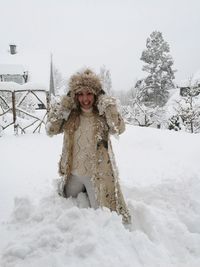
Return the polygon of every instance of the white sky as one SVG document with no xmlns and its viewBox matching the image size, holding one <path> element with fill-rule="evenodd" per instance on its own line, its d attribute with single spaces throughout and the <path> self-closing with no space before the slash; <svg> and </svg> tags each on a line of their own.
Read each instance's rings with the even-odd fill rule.
<svg viewBox="0 0 200 267">
<path fill-rule="evenodd" d="M 112 78 L 113 89 L 124 90 L 128 89 L 134 85 L 136 79 L 146 74 L 141 70 L 143 63 L 140 59 L 141 53 L 145 48 L 146 40 L 152 31 L 157 30 L 161 31 L 165 40 L 169 43 L 171 50 L 171 54 L 174 60 L 174 68 L 178 70 L 176 74 L 176 81 L 186 79 L 200 69 L 200 38 L 199 34 L 200 20 L 200 1 L 198 0 L 123 0 L 0 0 L 0 62 L 2 54 L 8 49 L 8 45 L 13 42 L 17 45 L 19 53 L 22 52 L 38 57 L 38 63 L 39 69 L 42 65 L 42 55 L 49 55 L 52 51 L 54 58 L 54 63 L 64 76 L 68 77 L 74 72 L 84 66 L 89 66 L 98 72 L 101 66 L 104 65 L 110 70 Z"/>
</svg>

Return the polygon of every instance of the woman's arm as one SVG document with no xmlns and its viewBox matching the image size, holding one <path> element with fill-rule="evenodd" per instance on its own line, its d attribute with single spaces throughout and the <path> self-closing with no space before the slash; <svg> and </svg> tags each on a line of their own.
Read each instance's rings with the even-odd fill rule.
<svg viewBox="0 0 200 267">
<path fill-rule="evenodd" d="M 63 126 L 64 124 L 67 120 L 71 111 L 73 104 L 72 100 L 70 96 L 63 96 L 59 102 L 55 102 L 50 104 L 50 111 L 49 111 L 47 116 L 46 131 L 49 136 L 52 136 L 63 132 Z"/>
</svg>

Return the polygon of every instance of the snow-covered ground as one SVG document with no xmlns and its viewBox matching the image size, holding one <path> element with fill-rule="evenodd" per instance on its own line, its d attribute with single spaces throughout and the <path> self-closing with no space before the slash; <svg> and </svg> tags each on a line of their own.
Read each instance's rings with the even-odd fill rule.
<svg viewBox="0 0 200 267">
<path fill-rule="evenodd" d="M 57 177 L 57 164 L 61 150 L 62 142 L 62 135 L 50 138 L 43 134 L 30 134 L 18 136 L 6 135 L 0 138 L 0 221 L 0 242 L 1 260 L 0 267 L 78 267 L 89 267 L 93 266 L 100 267 L 200 267 L 200 261 L 200 138 L 199 134 L 194 135 L 181 132 L 127 126 L 127 130 L 118 140 L 113 137 L 112 141 L 120 173 L 122 188 L 132 215 L 133 221 L 131 229 L 125 229 L 121 222 L 121 218 L 105 209 L 91 210 L 88 206 L 88 202 L 85 194 L 80 194 L 77 199 L 64 199 L 58 196 L 55 191 L 54 181 Z"/>
</svg>

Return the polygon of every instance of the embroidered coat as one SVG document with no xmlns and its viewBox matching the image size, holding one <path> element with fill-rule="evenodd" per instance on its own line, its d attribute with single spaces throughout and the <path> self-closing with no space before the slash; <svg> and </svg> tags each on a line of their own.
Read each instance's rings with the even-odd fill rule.
<svg viewBox="0 0 200 267">
<path fill-rule="evenodd" d="M 95 151 L 95 155 L 94 166 L 91 180 L 94 186 L 96 198 L 99 207 L 106 207 L 113 211 L 115 211 L 121 215 L 124 223 L 130 223 L 131 219 L 130 215 L 123 197 L 119 182 L 118 171 L 115 163 L 114 156 L 110 139 L 110 134 L 120 134 L 124 132 L 125 126 L 123 119 L 117 109 L 115 102 L 109 100 L 112 98 L 107 97 L 107 105 L 104 104 L 106 96 L 98 96 L 97 102 L 99 103 L 94 109 L 93 113 L 94 117 L 94 144 L 93 151 Z M 70 103 L 68 95 L 61 100 L 61 104 L 57 104 L 51 107 L 48 116 L 46 128 L 48 135 L 52 136 L 56 134 L 63 133 L 63 143 L 62 154 L 59 163 L 59 174 L 64 178 L 66 186 L 72 169 L 74 134 L 76 130 L 79 126 L 81 110 L 76 105 L 75 101 Z"/>
</svg>

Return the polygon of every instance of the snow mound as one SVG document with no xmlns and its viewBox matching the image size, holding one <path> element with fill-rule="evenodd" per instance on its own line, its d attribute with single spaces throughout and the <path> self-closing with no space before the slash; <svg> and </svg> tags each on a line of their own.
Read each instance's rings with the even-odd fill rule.
<svg viewBox="0 0 200 267">
<path fill-rule="evenodd" d="M 107 208 L 94 210 L 88 207 L 88 199 L 84 193 L 79 194 L 77 199 L 65 199 L 53 193 L 41 199 L 39 203 L 34 205 L 29 198 L 16 198 L 11 220 L 6 226 L 14 232 L 12 240 L 2 251 L 2 267 L 31 267 L 54 266 L 58 267 L 67 266 L 103 266 L 107 267 L 116 266 L 156 267 L 161 266 L 173 267 L 199 266 L 200 244 L 200 203 L 197 198 L 200 187 L 200 181 L 196 176 L 191 179 L 173 183 L 166 181 L 162 184 L 155 186 L 129 188 L 125 188 L 129 206 L 133 219 L 132 228 L 128 230 L 121 224 L 121 218 L 114 212 L 110 212 Z"/>
<path fill-rule="evenodd" d="M 9 228 L 15 228 L 16 235 L 3 251 L 2 258 L 2 262 L 3 266 L 64 266 L 67 261 L 67 266 L 102 266 L 100 261 L 108 261 L 108 265 L 104 266 L 110 266 L 115 263 L 120 263 L 120 260 L 124 260 L 129 253 L 126 249 L 125 245 L 126 241 L 125 237 L 128 233 L 121 223 L 121 218 L 116 213 L 112 213 L 107 209 L 102 209 L 95 210 L 88 208 L 88 201 L 86 195 L 82 192 L 77 199 L 65 199 L 53 194 L 41 200 L 39 204 L 34 206 L 28 198 L 16 199 L 11 222 L 7 223 Z M 124 253 L 115 260 L 109 259 L 113 249 L 113 240 L 117 241 L 117 248 Z M 20 232 L 16 231 L 20 228 Z"/>
</svg>

